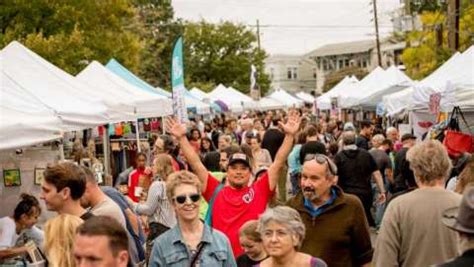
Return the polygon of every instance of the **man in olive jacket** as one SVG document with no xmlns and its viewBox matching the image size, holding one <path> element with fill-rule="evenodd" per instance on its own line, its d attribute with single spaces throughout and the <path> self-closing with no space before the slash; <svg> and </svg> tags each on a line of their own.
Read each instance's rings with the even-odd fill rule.
<svg viewBox="0 0 474 267">
<path fill-rule="evenodd" d="M 306 236 L 300 251 L 322 259 L 331 267 L 370 266 L 373 252 L 370 238 L 369 229 L 362 204 L 356 196 L 349 194 L 345 194 L 337 185 L 337 167 L 329 158 L 320 154 L 308 154 L 303 165 L 301 180 L 301 192 L 286 203 L 299 212 L 306 227 Z"/>
</svg>

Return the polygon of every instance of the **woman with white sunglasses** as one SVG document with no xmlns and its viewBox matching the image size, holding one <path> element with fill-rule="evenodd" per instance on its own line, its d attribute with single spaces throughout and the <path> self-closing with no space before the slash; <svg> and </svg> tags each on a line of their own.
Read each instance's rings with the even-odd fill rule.
<svg viewBox="0 0 474 267">
<path fill-rule="evenodd" d="M 172 200 L 172 205 L 177 217 L 178 224 L 174 227 L 155 239 L 150 259 L 148 266 L 154 267 L 161 266 L 226 266 L 237 266 L 228 240 L 226 236 L 217 230 L 211 228 L 199 219 L 199 210 L 202 186 L 198 178 L 193 173 L 186 171 L 172 173 L 168 178 L 166 188 L 168 199 Z"/>
</svg>

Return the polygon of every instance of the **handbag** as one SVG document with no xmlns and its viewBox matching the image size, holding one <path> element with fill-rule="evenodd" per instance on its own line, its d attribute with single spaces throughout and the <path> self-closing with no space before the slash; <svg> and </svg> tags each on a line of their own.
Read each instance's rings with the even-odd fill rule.
<svg viewBox="0 0 474 267">
<path fill-rule="evenodd" d="M 473 136 L 470 129 L 469 125 L 466 120 L 460 108 L 457 106 L 454 108 L 445 133 L 445 137 L 443 143 L 447 150 L 449 155 L 453 157 L 460 157 L 464 152 L 473 152 Z M 459 125 L 459 120 L 458 116 L 460 116 L 466 126 L 469 130 L 468 134 L 461 132 Z"/>
</svg>

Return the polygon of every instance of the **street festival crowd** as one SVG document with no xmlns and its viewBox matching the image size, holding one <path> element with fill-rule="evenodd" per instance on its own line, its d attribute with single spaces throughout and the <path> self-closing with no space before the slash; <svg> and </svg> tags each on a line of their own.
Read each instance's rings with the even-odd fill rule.
<svg viewBox="0 0 474 267">
<path fill-rule="evenodd" d="M 408 133 L 401 135 L 395 127 L 384 128 L 375 121 L 342 122 L 330 117 L 325 119 L 313 117 L 308 109 L 286 111 L 246 112 L 238 117 L 220 115 L 209 121 L 196 118 L 184 124 L 171 117 L 164 119 L 164 133 L 149 140 L 151 153 L 137 153 L 134 167 L 115 178 L 115 186 L 100 186 L 90 170 L 73 163 L 64 162 L 51 164 L 46 168 L 39 198 L 23 193 L 11 216 L 0 219 L 0 259 L 21 258 L 27 252 L 26 240 L 31 239 L 41 250 L 51 266 L 315 266 L 474 266 L 474 186 L 474 159 L 467 153 L 451 158 L 442 142 L 425 137 L 423 141 Z M 48 210 L 58 213 L 40 228 L 36 224 L 41 213 L 42 200 Z"/>
</svg>

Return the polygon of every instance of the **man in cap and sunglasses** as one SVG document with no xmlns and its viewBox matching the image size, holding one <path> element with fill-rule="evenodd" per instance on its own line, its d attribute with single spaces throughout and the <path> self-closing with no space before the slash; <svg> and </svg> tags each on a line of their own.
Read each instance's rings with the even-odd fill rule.
<svg viewBox="0 0 474 267">
<path fill-rule="evenodd" d="M 209 204 L 211 216 L 208 221 L 214 228 L 223 232 L 229 238 L 235 257 L 237 257 L 244 252 L 239 243 L 239 229 L 246 221 L 258 219 L 259 215 L 264 212 L 275 191 L 280 174 L 294 143 L 294 136 L 298 132 L 301 119 L 296 111 L 289 112 L 287 123 L 279 123 L 285 133 L 285 138 L 283 143 L 279 148 L 274 161 L 269 167 L 267 172 L 261 176 L 258 180 L 249 186 L 249 182 L 252 175 L 251 166 L 249 162 L 249 158 L 243 153 L 235 153 L 229 159 L 226 177 L 227 185 L 223 186 L 220 182 L 211 175 L 200 160 L 199 155 L 194 152 L 186 137 L 186 126 L 170 118 L 166 121 L 167 131 L 176 137 L 179 141 L 180 146 L 191 167 L 200 180 L 203 186 L 203 191 L 202 195 Z"/>
<path fill-rule="evenodd" d="M 287 204 L 299 212 L 306 228 L 306 236 L 300 251 L 322 259 L 330 266 L 370 266 L 373 252 L 370 237 L 368 224 L 364 214 L 364 209 L 361 202 L 356 196 L 344 193 L 341 188 L 337 186 L 337 167 L 325 154 L 306 154 L 301 175 L 301 191 L 293 198 L 289 200 Z"/>
</svg>

